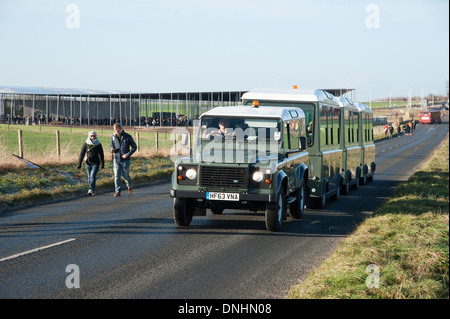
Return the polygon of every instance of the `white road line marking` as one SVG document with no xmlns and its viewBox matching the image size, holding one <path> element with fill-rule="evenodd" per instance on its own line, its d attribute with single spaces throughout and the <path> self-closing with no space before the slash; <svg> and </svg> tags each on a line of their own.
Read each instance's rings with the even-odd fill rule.
<svg viewBox="0 0 450 319">
<path fill-rule="evenodd" d="M 32 253 L 42 250 L 50 248 L 56 246 L 64 244 L 76 240 L 76 238 L 72 238 L 64 241 L 59 242 L 49 245 L 40 247 L 30 250 L 7 257 L 0 259 L 0 263 L 1 262 L 12 259 L 22 256 Z"/>
</svg>

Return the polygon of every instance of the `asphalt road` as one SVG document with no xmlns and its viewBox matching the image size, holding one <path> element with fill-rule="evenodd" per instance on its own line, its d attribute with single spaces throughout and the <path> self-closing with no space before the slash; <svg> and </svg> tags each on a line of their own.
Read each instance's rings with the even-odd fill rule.
<svg viewBox="0 0 450 319">
<path fill-rule="evenodd" d="M 189 228 L 176 228 L 172 218 L 172 200 L 169 196 L 170 183 L 162 182 L 143 187 L 137 187 L 132 195 L 124 194 L 118 198 L 113 198 L 113 191 L 106 193 L 26 208 L 3 211 L 0 218 L 0 298 L 168 298 L 173 299 L 284 298 L 289 288 L 304 278 L 328 256 L 356 225 L 378 208 L 392 193 L 398 183 L 405 180 L 422 164 L 448 132 L 448 120 L 442 125 L 418 125 L 412 137 L 403 136 L 377 143 L 376 154 L 377 169 L 375 180 L 336 201 L 329 201 L 325 210 L 306 209 L 303 220 L 287 220 L 281 233 L 266 232 L 263 213 L 226 211 L 220 216 L 195 217 Z"/>
</svg>

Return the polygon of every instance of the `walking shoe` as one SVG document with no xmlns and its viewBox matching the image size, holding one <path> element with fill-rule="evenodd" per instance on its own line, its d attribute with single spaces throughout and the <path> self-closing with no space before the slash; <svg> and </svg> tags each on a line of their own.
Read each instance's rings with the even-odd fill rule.
<svg viewBox="0 0 450 319">
<path fill-rule="evenodd" d="M 93 192 L 90 188 L 88 191 L 88 195 L 91 196 L 93 196 L 95 194 L 94 191 Z"/>
<path fill-rule="evenodd" d="M 128 194 L 131 194 L 133 190 L 133 187 L 129 187 L 131 188 L 128 188 Z"/>
<path fill-rule="evenodd" d="M 116 197 L 120 196 L 120 193 L 118 192 L 117 191 L 114 195 L 114 197 Z"/>
</svg>

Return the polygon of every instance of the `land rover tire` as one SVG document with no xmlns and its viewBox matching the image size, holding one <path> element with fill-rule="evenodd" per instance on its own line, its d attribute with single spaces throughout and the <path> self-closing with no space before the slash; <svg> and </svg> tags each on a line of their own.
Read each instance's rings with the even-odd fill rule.
<svg viewBox="0 0 450 319">
<path fill-rule="evenodd" d="M 290 205 L 290 214 L 293 219 L 300 219 L 303 217 L 305 204 L 305 190 L 304 183 L 301 183 L 300 187 L 299 188 L 295 193 L 296 200 Z"/>
<path fill-rule="evenodd" d="M 194 207 L 192 207 L 191 202 L 191 200 L 184 198 L 174 198 L 173 207 L 173 214 L 174 220 L 177 226 L 189 226 L 192 220 L 193 216 Z"/>
<path fill-rule="evenodd" d="M 284 195 L 283 187 L 281 187 L 277 194 L 277 198 L 276 202 L 272 203 L 268 203 L 266 206 L 265 215 L 265 219 L 266 229 L 270 231 L 280 231 L 282 223 L 283 217 L 285 216 L 287 208 L 286 198 Z"/>
</svg>

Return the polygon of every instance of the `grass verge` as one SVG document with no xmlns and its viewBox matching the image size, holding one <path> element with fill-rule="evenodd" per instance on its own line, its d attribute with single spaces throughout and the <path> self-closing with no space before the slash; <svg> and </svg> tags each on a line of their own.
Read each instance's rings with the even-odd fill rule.
<svg viewBox="0 0 450 319">
<path fill-rule="evenodd" d="M 367 219 L 350 235 L 342 242 L 338 248 L 326 261 L 298 286 L 291 287 L 288 294 L 288 299 L 341 299 L 345 298 L 366 299 L 430 299 L 449 298 L 449 147 L 448 137 L 443 146 L 435 152 L 430 160 L 406 182 L 399 185 L 393 197 L 381 206 L 373 216 Z"/>
</svg>

